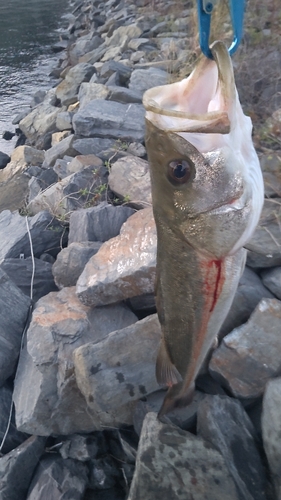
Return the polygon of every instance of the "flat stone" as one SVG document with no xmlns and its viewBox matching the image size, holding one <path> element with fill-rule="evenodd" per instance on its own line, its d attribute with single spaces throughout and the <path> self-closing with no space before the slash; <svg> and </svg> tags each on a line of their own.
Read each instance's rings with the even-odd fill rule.
<svg viewBox="0 0 281 500">
<path fill-rule="evenodd" d="M 263 394 L 267 381 L 275 377 L 280 373 L 281 369 L 280 351 L 281 347 L 280 325 L 281 315 L 281 302 L 276 299 L 263 299 L 258 305 L 247 323 L 237 328 L 223 339 L 219 348 L 214 351 L 209 367 L 210 372 L 214 378 L 223 384 L 235 397 L 242 398 L 257 398 Z"/>
<path fill-rule="evenodd" d="M 266 500 L 266 475 L 258 447 L 258 439 L 253 425 L 240 402 L 226 396 L 207 396 L 199 404 L 197 419 L 197 431 L 198 435 L 211 444 L 221 453 L 225 460 L 226 466 L 236 485 L 241 500 Z"/>
<path fill-rule="evenodd" d="M 95 207 L 90 208 L 73 212 L 70 217 L 69 243 L 88 241 L 95 241 L 104 242 L 118 235 L 123 224 L 135 212 L 132 208 L 123 206 L 114 206 L 105 202 L 103 202 Z"/>
<path fill-rule="evenodd" d="M 78 95 L 78 99 L 80 103 L 80 105 L 79 109 L 82 109 L 86 107 L 89 103 L 90 102 L 97 99 L 107 99 L 107 98 L 109 94 L 109 90 L 106 86 L 102 84 L 89 82 L 86 82 L 81 84 Z"/>
<path fill-rule="evenodd" d="M 152 205 L 151 190 L 151 183 L 150 178 L 149 165 L 147 161 L 131 155 L 126 157 L 121 158 L 111 165 L 109 177 L 109 185 L 111 190 L 118 196 L 125 199 L 138 208 L 145 208 L 148 206 Z"/>
<path fill-rule="evenodd" d="M 32 291 L 33 299 L 36 303 L 38 299 L 52 291 L 56 291 L 57 289 L 52 273 L 52 266 L 49 262 L 45 262 L 36 258 L 34 260 L 35 269 L 34 267 L 34 277 L 33 274 L 33 263 L 31 257 L 27 257 L 26 259 L 21 259 L 11 258 L 5 259 L 1 262 L 0 267 L 23 293 L 29 297 L 31 293 L 31 282 L 32 284 Z"/>
<path fill-rule="evenodd" d="M 281 198 L 270 199 L 264 201 L 264 205 L 259 224 L 252 238 L 245 246 L 248 250 L 247 261 L 247 265 L 254 268 L 269 267 L 277 266 L 281 265 L 281 233 L 279 223 L 281 215 Z"/>
<path fill-rule="evenodd" d="M 143 92 L 153 87 L 167 84 L 169 76 L 167 72 L 159 68 L 150 67 L 147 69 L 136 69 L 132 72 L 129 84 L 129 89 L 137 91 L 141 91 Z"/>
<path fill-rule="evenodd" d="M 262 271 L 261 274 L 262 281 L 265 286 L 279 299 L 281 299 L 281 267 L 276 267 L 274 268 Z"/>
<path fill-rule="evenodd" d="M 172 425 L 164 424 L 158 421 L 155 413 L 148 413 L 145 418 L 139 444 L 135 471 L 129 494 L 128 500 L 161 500 L 165 499 L 174 500 L 201 500 L 205 499 L 212 500 L 222 499 L 227 500 L 238 500 L 238 495 L 233 480 L 228 471 L 222 455 L 208 443 L 188 432 L 182 430 Z"/>
<path fill-rule="evenodd" d="M 87 468 L 85 464 L 76 460 L 68 459 L 65 460 L 56 456 L 43 457 L 37 468 L 31 483 L 26 500 L 63 500 L 68 498 L 72 500 L 83 500 L 88 480 L 87 475 Z"/>
<path fill-rule="evenodd" d="M 262 432 L 263 444 L 269 465 L 272 479 L 275 488 L 276 498 L 279 500 L 281 497 L 281 448 L 280 444 L 281 428 L 281 413 L 280 409 L 281 387 L 281 379 L 280 377 L 273 380 L 269 381 L 266 387 L 263 400 L 262 421 Z"/>
<path fill-rule="evenodd" d="M 30 241 L 27 226 L 28 225 L 32 242 L 34 256 L 39 258 L 42 253 L 49 250 L 54 256 L 60 251 L 64 230 L 60 223 L 55 219 L 46 211 L 40 212 L 33 217 L 22 217 L 16 212 L 12 213 L 7 210 L 0 213 L 0 232 L 1 236 L 0 243 L 0 260 L 8 258 L 19 258 L 21 254 L 26 258 L 31 256 Z"/>
<path fill-rule="evenodd" d="M 83 155 L 94 154 L 96 155 L 104 161 L 112 157 L 116 152 L 116 140 L 112 139 L 94 138 L 76 138 L 73 143 L 73 145 L 78 152 Z"/>
<path fill-rule="evenodd" d="M 71 135 L 63 139 L 45 152 L 45 160 L 43 166 L 47 167 L 52 166 L 53 166 L 58 158 L 62 158 L 66 155 L 71 156 L 76 156 L 78 153 L 73 146 L 74 136 L 72 133 Z"/>
<path fill-rule="evenodd" d="M 89 407 L 97 414 L 104 425 L 113 426 L 119 426 L 123 424 L 132 425 L 133 419 L 134 403 L 140 398 L 155 391 L 158 387 L 155 374 L 155 366 L 157 353 L 161 337 L 161 331 L 156 313 L 121 330 L 113 332 L 103 340 L 97 343 L 89 343 L 76 349 L 73 355 L 77 382 L 79 388 L 88 403 Z"/>
<path fill-rule="evenodd" d="M 91 409 L 77 386 L 73 362 L 73 353 L 76 348 L 90 342 L 98 342 L 104 338 L 111 332 L 128 326 L 137 321 L 136 317 L 124 304 L 117 304 L 107 307 L 91 309 L 82 305 L 76 296 L 73 288 L 65 288 L 58 292 L 53 292 L 44 297 L 37 302 L 34 309 L 31 322 L 26 335 L 26 343 L 24 348 L 21 352 L 15 384 L 14 395 L 17 428 L 22 431 L 42 435 L 66 435 L 80 432 L 85 433 L 101 429 L 99 417 Z"/>
<path fill-rule="evenodd" d="M 184 430 L 187 430 L 196 424 L 196 418 L 198 407 L 205 395 L 199 391 L 195 391 L 194 397 L 191 403 L 184 408 L 178 408 L 168 413 L 165 417 L 165 423 L 171 423 Z M 162 390 L 158 390 L 141 399 L 136 405 L 133 419 L 135 432 L 139 435 L 141 434 L 142 427 L 145 416 L 150 412 L 155 412 L 158 414 L 163 402 L 167 391 Z"/>
<path fill-rule="evenodd" d="M 265 286 L 257 274 L 250 268 L 246 266 L 243 274 L 239 282 L 237 290 L 235 294 L 233 302 L 225 320 L 220 330 L 219 335 L 220 339 L 233 330 L 247 321 L 257 305 L 264 298 L 274 298 L 274 295 Z"/>
<path fill-rule="evenodd" d="M 43 210 L 47 210 L 55 217 L 60 218 L 64 221 L 69 219 L 71 212 L 78 209 L 94 205 L 99 202 L 104 200 L 106 195 L 107 176 L 108 172 L 105 166 L 98 167 L 88 166 L 82 170 L 66 177 L 48 188 L 44 191 L 39 193 L 28 205 L 29 212 L 35 214 Z"/>
<path fill-rule="evenodd" d="M 6 500 L 25 500 L 29 485 L 33 474 L 39 460 L 44 450 L 45 439 L 41 437 L 32 436 L 18 447 L 3 457 L 0 458 L 0 473 L 1 497 Z"/>
<path fill-rule="evenodd" d="M 77 100 L 79 88 L 82 82 L 87 82 L 96 71 L 92 64 L 89 64 L 85 62 L 82 62 L 77 64 L 70 69 L 66 75 L 65 79 L 57 86 L 56 91 L 56 95 L 58 99 L 60 99 L 62 105 L 68 105 L 73 103 Z"/>
<path fill-rule="evenodd" d="M 101 242 L 95 242 L 85 241 L 83 242 L 74 242 L 70 244 L 59 253 L 56 261 L 53 265 L 52 269 L 55 281 L 58 287 L 59 288 L 75 286 L 78 279 L 89 259 L 97 253 L 102 244 Z"/>
<path fill-rule="evenodd" d="M 157 242 L 155 222 L 152 214 L 152 210 L 149 208 L 140 211 L 130 217 L 123 225 L 120 232 L 120 235 L 104 243 L 98 253 L 90 259 L 86 266 L 77 283 L 77 293 L 80 300 L 85 304 L 93 306 L 102 305 L 111 303 L 147 293 L 152 293 L 154 289 L 156 270 L 156 250 Z"/>
<path fill-rule="evenodd" d="M 142 142 L 144 139 L 144 117 L 145 111 L 142 105 L 138 104 L 123 104 L 112 101 L 111 102 L 101 99 L 97 99 L 89 103 L 87 107 L 80 110 L 76 113 L 73 119 L 74 134 L 86 137 L 97 136 L 104 138 L 111 138 Z"/>
<path fill-rule="evenodd" d="M 118 86 L 108 86 L 109 93 L 108 100 L 110 101 L 114 101 L 122 103 L 137 103 L 141 104 L 142 102 L 142 93 L 133 90 Z"/>
</svg>

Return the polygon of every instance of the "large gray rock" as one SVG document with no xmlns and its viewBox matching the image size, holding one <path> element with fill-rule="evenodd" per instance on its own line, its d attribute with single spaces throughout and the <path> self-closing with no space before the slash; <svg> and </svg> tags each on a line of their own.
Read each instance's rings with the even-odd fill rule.
<svg viewBox="0 0 281 500">
<path fill-rule="evenodd" d="M 77 347 L 90 342 L 97 342 L 106 337 L 109 332 L 128 326 L 137 320 L 136 316 L 123 304 L 119 304 L 108 307 L 91 309 L 82 305 L 76 297 L 73 288 L 65 288 L 58 293 L 54 292 L 39 300 L 36 305 L 33 313 L 32 320 L 26 335 L 26 344 L 21 353 L 15 384 L 14 397 L 17 427 L 22 431 L 42 435 L 47 435 L 69 434 L 77 432 L 89 432 L 100 428 L 100 422 L 96 415 L 89 407 L 83 395 L 77 387 L 73 362 L 73 352 Z"/>
<path fill-rule="evenodd" d="M 31 301 L 14 283 L 2 269 L 0 269 L 0 387 L 14 373 L 17 361 L 19 355 L 22 335 L 28 316 L 29 309 Z"/>
<path fill-rule="evenodd" d="M 82 82 L 88 82 L 93 74 L 96 72 L 96 69 L 90 64 L 83 62 L 79 63 L 70 69 L 66 75 L 65 79 L 57 86 L 56 91 L 56 96 L 60 100 L 62 104 L 67 106 L 77 101 L 79 88 Z"/>
<path fill-rule="evenodd" d="M 81 84 L 78 95 L 78 99 L 80 104 L 80 109 L 82 109 L 86 106 L 92 101 L 98 99 L 105 99 L 107 98 L 109 94 L 109 90 L 105 85 L 91 82 L 85 82 Z"/>
<path fill-rule="evenodd" d="M 44 165 L 42 166 L 48 167 L 53 166 L 58 158 L 62 158 L 66 155 L 70 156 L 74 156 L 78 154 L 78 153 L 73 146 L 74 135 L 73 134 L 63 139 L 45 152 L 45 158 Z"/>
<path fill-rule="evenodd" d="M 114 86 L 110 85 L 112 86 L 108 86 L 109 93 L 108 100 L 123 103 L 137 103 L 141 104 L 142 102 L 142 92 L 126 88 L 127 87 Z"/>
<path fill-rule="evenodd" d="M 197 431 L 199 436 L 213 445 L 224 457 L 227 468 L 235 483 L 238 491 L 240 500 L 266 500 L 266 475 L 259 452 L 257 436 L 253 425 L 240 402 L 226 396 L 206 396 L 199 405 L 197 419 Z"/>
<path fill-rule="evenodd" d="M 19 258 L 22 254 L 25 258 L 31 256 L 29 233 L 31 238 L 33 251 L 35 257 L 40 257 L 41 254 L 48 251 L 54 255 L 60 250 L 64 231 L 64 229 L 61 225 L 51 214 L 46 211 L 40 212 L 33 217 L 22 217 L 16 212 L 12 213 L 6 209 L 0 215 L 0 232 L 1 236 L 0 243 L 0 260 L 7 258 Z M 27 223 L 29 228 L 28 232 Z"/>
<path fill-rule="evenodd" d="M 30 297 L 31 293 L 31 283 L 32 285 L 32 295 L 35 302 L 40 298 L 50 292 L 58 290 L 52 274 L 52 266 L 49 262 L 45 262 L 40 259 L 34 259 L 34 277 L 33 274 L 33 263 L 31 257 L 24 259 L 17 259 L 13 258 L 5 259 L 1 262 L 0 267 L 10 278 L 24 294 Z"/>
<path fill-rule="evenodd" d="M 26 496 L 32 476 L 39 460 L 44 450 L 45 438 L 32 436 L 18 447 L 3 457 L 0 458 L 0 486 L 1 484 L 0 496 L 1 500 L 26 500 Z"/>
<path fill-rule="evenodd" d="M 28 209 L 33 215 L 44 210 L 48 210 L 53 217 L 61 218 L 62 220 L 69 219 L 71 212 L 78 209 L 94 205 L 99 202 L 104 200 L 106 195 L 107 177 L 108 173 L 106 167 L 102 166 L 98 167 L 90 166 L 86 167 L 82 170 L 66 177 L 48 188 L 44 191 L 39 193 L 28 205 Z"/>
<path fill-rule="evenodd" d="M 209 366 L 210 371 L 213 377 L 222 383 L 235 397 L 244 398 L 257 398 L 263 394 L 267 381 L 277 376 L 281 370 L 281 361 L 280 357 L 281 343 L 280 327 L 281 315 L 281 302 L 276 299 L 263 299 L 258 305 L 247 323 L 237 328 L 223 339 L 219 348 L 215 350 L 211 359 Z"/>
<path fill-rule="evenodd" d="M 121 26 L 116 29 L 113 33 L 111 37 L 106 37 L 105 41 L 106 45 L 111 46 L 124 46 L 124 44 L 129 42 L 130 40 L 134 38 L 138 38 L 142 33 L 142 29 L 136 24 L 131 24 L 127 26 Z"/>
<path fill-rule="evenodd" d="M 82 155 L 94 154 L 101 158 L 103 161 L 107 160 L 116 154 L 117 147 L 116 140 L 112 139 L 92 138 L 76 138 L 73 143 L 73 145 L 78 152 Z"/>
<path fill-rule="evenodd" d="M 80 135 L 86 137 L 97 136 L 105 138 L 112 138 L 125 140 L 138 141 L 142 142 L 144 139 L 144 119 L 145 111 L 142 105 L 138 104 L 122 104 L 114 101 L 110 102 L 102 99 L 96 99 L 95 101 L 91 101 L 87 106 L 76 113 L 73 119 L 73 127 L 76 135 Z"/>
<path fill-rule="evenodd" d="M 84 494 L 88 480 L 87 475 L 87 468 L 85 464 L 76 460 L 69 459 L 63 460 L 62 458 L 55 456 L 50 456 L 42 459 L 36 470 L 30 486 L 26 500 L 64 500 L 68 499 L 75 500 L 81 500 L 84 498 Z"/>
<path fill-rule="evenodd" d="M 281 378 L 269 381 L 266 387 L 263 400 L 262 423 L 262 432 L 263 444 L 269 465 L 276 494 L 276 499 L 281 500 L 281 408 L 280 404 L 281 398 Z"/>
<path fill-rule="evenodd" d="M 150 178 L 149 165 L 147 161 L 133 156 L 126 156 L 128 157 L 121 158 L 111 165 L 109 179 L 109 185 L 111 190 L 120 197 L 128 200 L 139 208 L 145 208 L 152 204 L 151 191 L 151 183 Z"/>
<path fill-rule="evenodd" d="M 78 172 L 82 170 L 86 167 L 91 166 L 93 170 L 97 167 L 101 167 L 103 164 L 102 160 L 93 154 L 86 155 L 78 155 L 72 158 L 65 156 L 63 157 L 69 160 L 64 160 L 60 162 L 57 159 L 54 167 L 54 171 L 58 174 L 59 178 L 62 179 L 74 173 Z"/>
<path fill-rule="evenodd" d="M 145 418 L 138 449 L 136 467 L 128 498 L 128 500 L 161 500 L 165 499 L 174 500 L 216 500 L 220 499 L 227 500 L 238 500 L 239 498 L 235 485 L 228 471 L 223 456 L 208 443 L 188 432 L 181 430 L 174 426 L 161 423 L 157 418 L 155 413 L 148 413 Z"/>
<path fill-rule="evenodd" d="M 11 420 L 7 434 L 6 435 L 7 427 L 11 410 L 12 398 L 12 384 L 6 383 L 0 388 L 0 444 L 1 448 L 0 450 L 0 454 L 6 454 L 18 446 L 29 437 L 27 434 L 22 433 L 16 429 L 15 423 L 15 419 L 14 410 L 13 412 Z"/>
<path fill-rule="evenodd" d="M 73 212 L 70 217 L 69 244 L 74 242 L 93 241 L 97 241 L 104 242 L 118 235 L 123 224 L 130 216 L 134 214 L 134 210 L 129 207 L 121 206 L 114 206 L 105 202 L 103 202 L 95 207 L 90 208 Z"/>
<path fill-rule="evenodd" d="M 257 305 L 264 298 L 274 298 L 274 295 L 263 284 L 260 278 L 253 270 L 246 266 L 243 274 L 239 282 L 237 290 L 235 294 L 233 302 L 219 333 L 219 338 L 223 337 L 234 329 L 247 321 Z"/>
<path fill-rule="evenodd" d="M 281 214 L 281 198 L 276 198 L 274 199 L 265 199 L 264 205 L 259 224 L 254 234 L 249 242 L 245 246 L 248 250 L 247 261 L 247 265 L 254 268 L 269 267 L 277 266 L 281 265 L 281 254 L 280 250 L 281 242 L 281 234 L 279 222 Z"/>
<path fill-rule="evenodd" d="M 57 115 L 56 123 L 56 127 L 59 131 L 70 130 L 72 129 L 72 123 L 73 113 L 68 111 L 63 111 Z"/>
<path fill-rule="evenodd" d="M 276 267 L 274 268 L 262 271 L 261 276 L 263 284 L 279 299 L 281 299 L 281 267 Z"/>
<path fill-rule="evenodd" d="M 44 136 L 46 133 L 51 132 L 56 130 L 56 122 L 57 116 L 60 112 L 65 110 L 67 108 L 60 108 L 53 105 L 49 101 L 44 101 L 35 108 L 26 116 L 19 122 L 19 126 L 21 130 L 27 138 L 34 142 L 38 136 Z"/>
<path fill-rule="evenodd" d="M 86 344 L 75 350 L 73 355 L 77 382 L 79 388 L 87 401 L 90 408 L 98 415 L 105 425 L 111 426 L 124 424 L 132 425 L 134 404 L 138 399 L 158 389 L 155 373 L 155 367 L 157 352 L 160 344 L 161 332 L 157 315 L 152 315 L 121 330 L 113 332 L 100 342 Z"/>
<path fill-rule="evenodd" d="M 93 33 L 81 37 L 76 40 L 74 44 L 70 46 L 69 53 L 69 58 L 71 65 L 76 65 L 80 57 L 89 52 L 97 48 L 103 43 L 103 39 L 97 35 L 93 36 Z"/>
<path fill-rule="evenodd" d="M 151 209 L 147 208 L 136 213 L 129 218 L 123 225 L 120 232 L 120 235 L 104 243 L 98 253 L 90 259 L 79 279 L 76 288 L 79 299 L 85 304 L 94 306 L 107 304 L 148 293 L 152 293 L 154 289 L 156 270 L 156 251 L 157 241 L 155 224 Z"/>
<path fill-rule="evenodd" d="M 136 69 L 132 72 L 129 84 L 129 88 L 133 90 L 143 92 L 153 87 L 162 85 L 166 85 L 168 82 L 169 76 L 167 72 L 162 70 L 162 69 L 151 67 L 147 69 Z"/>
<path fill-rule="evenodd" d="M 102 244 L 101 242 L 93 242 L 86 241 L 82 242 L 74 242 L 70 244 L 58 254 L 56 261 L 53 265 L 52 270 L 55 282 L 59 288 L 75 286 L 78 279 L 89 259 L 97 253 Z"/>
</svg>

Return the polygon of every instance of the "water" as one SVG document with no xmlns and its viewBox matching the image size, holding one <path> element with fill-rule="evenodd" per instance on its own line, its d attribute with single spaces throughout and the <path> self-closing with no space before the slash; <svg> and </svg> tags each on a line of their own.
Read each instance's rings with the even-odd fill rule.
<svg viewBox="0 0 281 500">
<path fill-rule="evenodd" d="M 50 89 L 54 83 L 48 75 L 50 71 L 54 66 L 58 57 L 52 53 L 50 46 L 59 40 L 58 31 L 62 23 L 62 16 L 70 11 L 68 0 L 0 0 L 0 101 L 1 105 L 0 120 L 0 151 L 10 154 L 14 147 L 16 138 L 11 141 L 6 141 L 1 137 L 4 130 L 14 131 L 15 126 L 11 123 L 16 114 L 29 104 L 34 93 L 41 89 Z"/>
</svg>

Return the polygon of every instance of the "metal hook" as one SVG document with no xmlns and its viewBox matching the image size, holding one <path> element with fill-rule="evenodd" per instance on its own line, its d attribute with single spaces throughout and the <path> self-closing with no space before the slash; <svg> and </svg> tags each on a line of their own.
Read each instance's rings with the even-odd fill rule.
<svg viewBox="0 0 281 500">
<path fill-rule="evenodd" d="M 209 42 L 211 21 L 211 17 L 214 7 L 218 0 L 197 0 L 198 10 L 199 36 L 200 46 L 203 53 L 207 58 L 213 59 L 213 57 L 209 47 Z M 230 55 L 234 54 L 240 44 L 243 32 L 243 28 L 244 6 L 245 0 L 230 0 L 230 8 L 233 31 L 233 40 L 231 45 L 228 50 Z"/>
</svg>

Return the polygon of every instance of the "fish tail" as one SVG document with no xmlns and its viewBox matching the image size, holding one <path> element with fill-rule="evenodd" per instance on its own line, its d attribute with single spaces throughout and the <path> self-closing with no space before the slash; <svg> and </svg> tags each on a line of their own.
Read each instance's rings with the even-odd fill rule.
<svg viewBox="0 0 281 500">
<path fill-rule="evenodd" d="M 181 408 L 186 406 L 192 402 L 194 395 L 195 388 L 195 384 L 192 385 L 187 392 L 185 391 L 182 395 L 183 389 L 183 382 L 179 382 L 168 389 L 168 390 L 161 407 L 158 413 L 158 418 L 162 417 L 168 413 L 178 408 Z"/>
</svg>

